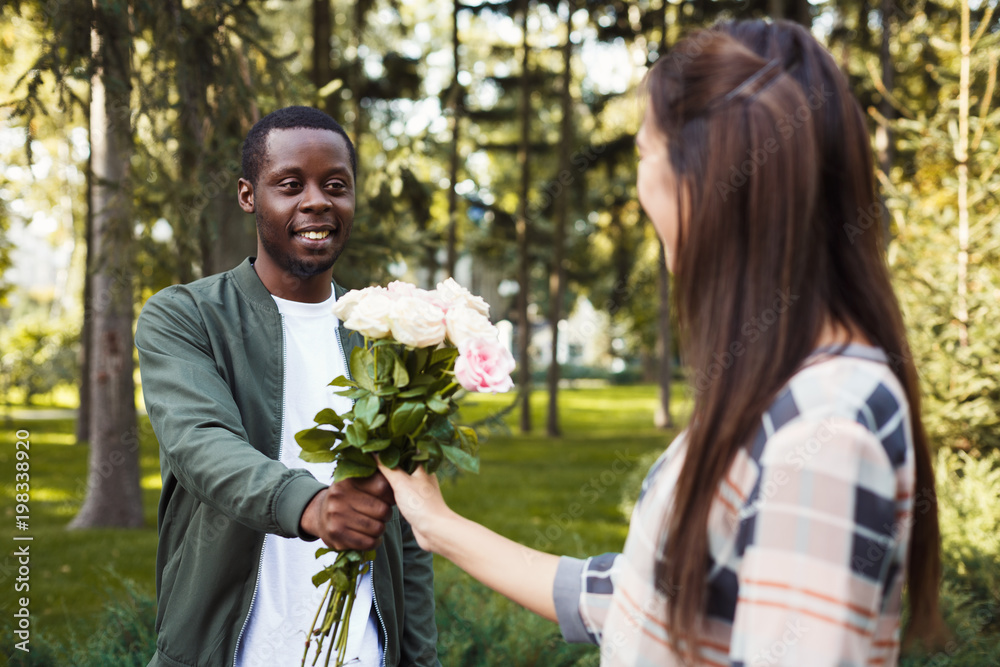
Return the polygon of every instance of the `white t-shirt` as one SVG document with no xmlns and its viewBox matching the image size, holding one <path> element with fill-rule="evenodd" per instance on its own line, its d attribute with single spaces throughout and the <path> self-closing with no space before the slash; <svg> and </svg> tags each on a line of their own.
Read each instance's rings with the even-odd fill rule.
<svg viewBox="0 0 1000 667">
<path fill-rule="evenodd" d="M 311 576 L 336 558 L 334 552 L 316 560 L 315 551 L 324 546 L 321 541 L 310 542 L 268 534 L 264 543 L 257 591 L 237 654 L 236 667 L 279 667 L 285 665 L 298 667 L 301 663 L 306 635 L 322 599 L 324 588 L 312 585 Z M 351 400 L 333 394 L 341 389 L 327 385 L 334 378 L 347 373 L 345 358 L 337 332 L 338 321 L 331 311 L 336 295 L 322 303 L 305 303 L 286 300 L 272 296 L 281 314 L 285 340 L 284 393 L 280 461 L 289 467 L 309 470 L 320 482 L 331 483 L 334 463 L 309 463 L 299 458 L 300 448 L 294 438 L 296 432 L 313 426 L 316 413 L 327 406 L 342 415 L 352 408 Z M 358 592 L 351 615 L 346 657 L 349 662 L 364 667 L 381 665 L 382 655 L 377 620 L 372 612 L 373 598 L 371 574 L 367 573 L 359 579 Z M 315 638 L 310 645 L 310 664 L 316 648 Z M 332 635 L 324 642 L 323 653 L 334 639 Z"/>
</svg>

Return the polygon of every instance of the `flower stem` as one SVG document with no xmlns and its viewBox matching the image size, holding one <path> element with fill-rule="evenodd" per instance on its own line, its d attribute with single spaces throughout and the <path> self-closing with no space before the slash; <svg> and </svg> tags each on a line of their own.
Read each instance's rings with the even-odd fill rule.
<svg viewBox="0 0 1000 667">
<path fill-rule="evenodd" d="M 332 589 L 333 583 L 331 579 L 324 593 L 323 599 L 321 601 L 308 633 L 305 645 L 305 649 L 300 667 L 304 667 L 308 656 L 309 647 L 313 636 L 320 613 L 323 609 Z M 321 649 L 322 638 L 321 636 L 317 648 L 317 655 Z"/>
</svg>

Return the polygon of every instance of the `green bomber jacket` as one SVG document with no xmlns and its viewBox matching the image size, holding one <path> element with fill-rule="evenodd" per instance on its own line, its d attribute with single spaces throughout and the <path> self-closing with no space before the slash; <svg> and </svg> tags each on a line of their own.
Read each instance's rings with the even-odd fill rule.
<svg viewBox="0 0 1000 667">
<path fill-rule="evenodd" d="M 160 448 L 162 489 L 158 512 L 156 652 L 149 667 L 232 667 L 254 595 L 265 534 L 314 539 L 302 533 L 298 520 L 312 497 L 326 485 L 304 470 L 291 470 L 278 461 L 282 424 L 284 362 L 283 331 L 279 310 L 248 259 L 232 270 L 187 284 L 168 287 L 149 299 L 138 318 L 135 338 L 147 411 Z M 407 523 L 395 507 L 373 566 L 375 608 L 380 621 L 386 666 L 438 667 L 434 610 L 432 556 L 420 549 Z M 347 356 L 362 338 L 340 326 L 338 333 Z M 334 284 L 338 297 L 346 291 Z"/>
</svg>

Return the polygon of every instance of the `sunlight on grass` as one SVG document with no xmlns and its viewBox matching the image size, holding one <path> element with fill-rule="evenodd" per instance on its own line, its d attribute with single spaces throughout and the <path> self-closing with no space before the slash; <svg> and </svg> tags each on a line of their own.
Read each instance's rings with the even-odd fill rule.
<svg viewBox="0 0 1000 667">
<path fill-rule="evenodd" d="M 162 479 L 159 473 L 145 475 L 141 480 L 141 486 L 143 489 L 154 490 L 162 490 Z"/>
</svg>

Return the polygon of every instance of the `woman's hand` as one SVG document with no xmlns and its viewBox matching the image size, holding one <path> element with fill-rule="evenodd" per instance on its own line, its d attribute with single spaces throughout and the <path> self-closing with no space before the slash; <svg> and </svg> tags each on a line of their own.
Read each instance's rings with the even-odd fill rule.
<svg viewBox="0 0 1000 667">
<path fill-rule="evenodd" d="M 539 552 L 518 544 L 453 512 L 444 501 L 435 476 L 429 475 L 423 467 L 418 467 L 412 475 L 400 470 L 389 469 L 379 462 L 379 469 L 392 487 L 399 510 L 408 521 L 421 548 L 443 556 L 484 584 L 530 610 L 553 621 L 557 620 L 553 597 L 553 587 L 559 559 L 555 555 Z"/>
<path fill-rule="evenodd" d="M 426 551 L 440 553 L 436 549 L 434 528 L 442 522 L 455 516 L 443 499 L 436 476 L 428 474 L 421 465 L 411 475 L 402 470 L 386 468 L 379 460 L 378 465 L 382 474 L 392 487 L 396 503 L 400 511 L 410 524 L 420 547 Z"/>
</svg>

